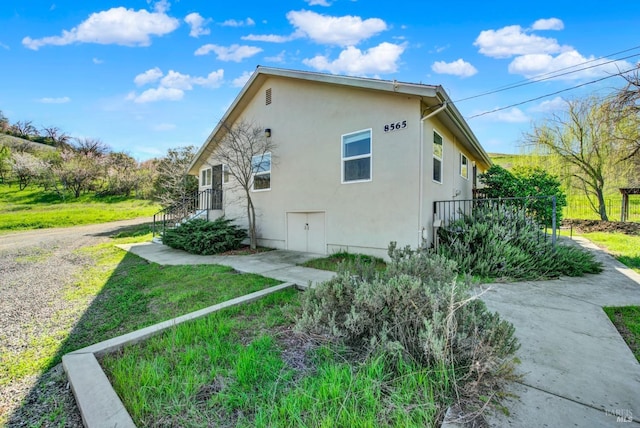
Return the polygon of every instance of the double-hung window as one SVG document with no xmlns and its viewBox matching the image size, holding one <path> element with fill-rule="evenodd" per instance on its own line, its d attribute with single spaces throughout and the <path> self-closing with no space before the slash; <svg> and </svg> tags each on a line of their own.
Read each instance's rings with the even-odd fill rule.
<svg viewBox="0 0 640 428">
<path fill-rule="evenodd" d="M 460 153 L 460 174 L 463 178 L 468 179 L 468 166 L 469 162 L 467 157 L 462 153 Z"/>
<path fill-rule="evenodd" d="M 272 187 L 270 186 L 271 178 L 271 153 L 266 153 L 259 155 L 252 156 L 253 180 L 253 191 L 268 190 Z"/>
<path fill-rule="evenodd" d="M 435 182 L 442 183 L 443 171 L 443 139 L 439 134 L 434 131 L 433 138 L 433 179 Z"/>
<path fill-rule="evenodd" d="M 342 183 L 369 181 L 372 179 L 372 151 L 371 136 L 372 130 L 370 129 L 342 135 Z"/>
<path fill-rule="evenodd" d="M 212 182 L 212 170 L 213 169 L 210 168 L 202 170 L 201 175 L 200 186 L 204 187 L 207 186 L 211 186 Z"/>
</svg>

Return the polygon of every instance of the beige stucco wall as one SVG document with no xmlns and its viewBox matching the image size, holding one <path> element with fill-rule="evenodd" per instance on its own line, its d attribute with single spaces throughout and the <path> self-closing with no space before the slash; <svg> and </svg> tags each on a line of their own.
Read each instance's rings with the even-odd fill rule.
<svg viewBox="0 0 640 428">
<path fill-rule="evenodd" d="M 456 144 L 451 134 L 434 117 L 424 122 L 424 146 L 422 153 L 424 165 L 422 222 L 419 221 L 420 141 L 420 99 L 412 97 L 274 77 L 270 77 L 244 110 L 242 118 L 262 128 L 271 128 L 273 142 L 278 146 L 272 155 L 271 190 L 251 193 L 257 212 L 258 234 L 262 245 L 278 248 L 287 248 L 286 212 L 324 212 L 327 254 L 340 249 L 383 256 L 390 241 L 397 241 L 399 245 L 419 246 L 423 227 L 430 240 L 433 200 L 451 200 L 457 188 L 461 191 L 457 198 L 471 198 L 471 157 L 468 181 L 459 176 L 459 154 L 462 146 Z M 341 184 L 341 163 L 342 135 L 365 129 L 372 129 L 372 181 Z M 434 128 L 443 136 L 444 155 L 443 184 L 432 182 L 432 145 Z M 234 192 L 231 183 L 223 186 L 226 216 L 246 222 L 244 201 Z M 407 120 L 407 128 L 398 131 L 384 132 L 384 124 Z M 271 87 L 272 103 L 265 106 L 265 91 Z M 210 164 L 218 163 L 212 158 Z"/>
</svg>

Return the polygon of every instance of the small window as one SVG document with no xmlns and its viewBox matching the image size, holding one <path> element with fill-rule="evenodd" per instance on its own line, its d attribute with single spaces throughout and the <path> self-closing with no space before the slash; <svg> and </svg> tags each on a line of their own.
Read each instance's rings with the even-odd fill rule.
<svg viewBox="0 0 640 428">
<path fill-rule="evenodd" d="M 253 178 L 253 191 L 262 190 L 270 190 L 271 168 L 271 153 L 265 153 L 265 154 L 253 156 L 252 160 L 253 170 L 254 175 Z"/>
<path fill-rule="evenodd" d="M 464 154 L 460 153 L 460 174 L 463 178 L 468 179 L 468 159 Z"/>
<path fill-rule="evenodd" d="M 212 182 L 212 170 L 213 169 L 209 168 L 201 171 L 201 180 L 200 185 L 203 186 L 211 186 Z"/>
<path fill-rule="evenodd" d="M 344 135 L 342 137 L 342 183 L 353 182 L 370 181 L 372 176 L 371 172 L 372 160 L 371 129 L 366 130 Z"/>
<path fill-rule="evenodd" d="M 222 183 L 225 184 L 229 183 L 229 179 L 230 173 L 229 165 L 225 164 L 222 167 Z"/>
<path fill-rule="evenodd" d="M 434 131 L 433 138 L 433 179 L 435 182 L 442 183 L 442 177 L 443 147 L 443 141 L 441 136 Z"/>
</svg>

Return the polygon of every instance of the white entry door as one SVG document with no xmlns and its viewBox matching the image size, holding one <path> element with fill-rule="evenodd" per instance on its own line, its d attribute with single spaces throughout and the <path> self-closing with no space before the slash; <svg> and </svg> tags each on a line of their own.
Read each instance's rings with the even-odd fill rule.
<svg viewBox="0 0 640 428">
<path fill-rule="evenodd" d="M 294 251 L 308 252 L 320 254 L 326 254 L 325 229 L 325 212 L 311 212 L 309 213 L 287 213 L 287 249 Z"/>
</svg>

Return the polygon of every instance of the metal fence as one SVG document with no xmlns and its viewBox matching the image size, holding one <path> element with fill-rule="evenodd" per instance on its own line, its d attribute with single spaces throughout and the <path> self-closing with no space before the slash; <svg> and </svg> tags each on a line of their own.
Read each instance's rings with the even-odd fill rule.
<svg viewBox="0 0 640 428">
<path fill-rule="evenodd" d="M 563 210 L 563 218 L 570 219 L 593 220 L 600 220 L 600 216 L 594 211 L 588 201 L 584 200 L 570 201 Z M 622 207 L 622 198 L 606 198 L 605 205 L 609 220 L 614 221 L 621 221 L 622 217 L 621 213 Z M 640 222 L 640 197 L 629 197 L 629 213 L 625 221 Z"/>
<path fill-rule="evenodd" d="M 481 208 L 493 212 L 498 219 L 502 216 L 520 216 L 523 220 L 535 224 L 546 239 L 550 237 L 553 245 L 556 245 L 558 227 L 557 220 L 556 196 L 544 196 L 540 197 L 502 198 L 486 198 L 462 200 L 434 201 L 434 228 L 445 227 L 456 221 L 472 214 L 475 209 Z"/>
</svg>

